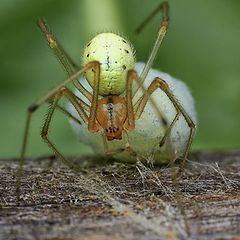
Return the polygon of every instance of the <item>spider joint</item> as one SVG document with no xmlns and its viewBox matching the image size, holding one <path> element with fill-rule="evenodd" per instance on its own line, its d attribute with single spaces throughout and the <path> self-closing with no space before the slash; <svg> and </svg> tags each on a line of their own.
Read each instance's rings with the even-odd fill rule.
<svg viewBox="0 0 240 240">
<path fill-rule="evenodd" d="M 194 121 L 193 123 L 192 121 L 188 123 L 188 126 L 192 129 L 196 129 L 196 124 L 195 126 Z"/>
<path fill-rule="evenodd" d="M 168 89 L 169 87 L 166 81 L 163 80 L 157 77 L 158 78 L 155 78 L 156 85 L 163 90 L 163 91 Z"/>
<path fill-rule="evenodd" d="M 28 112 L 32 113 L 33 112 L 37 110 L 39 106 L 38 104 L 34 103 L 28 107 Z"/>
</svg>

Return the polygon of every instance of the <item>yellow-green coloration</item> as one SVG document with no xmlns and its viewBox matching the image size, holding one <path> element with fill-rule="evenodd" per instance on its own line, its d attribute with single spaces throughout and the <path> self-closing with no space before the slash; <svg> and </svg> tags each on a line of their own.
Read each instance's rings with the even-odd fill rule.
<svg viewBox="0 0 240 240">
<path fill-rule="evenodd" d="M 87 45 L 84 51 L 83 57 L 82 61 L 84 65 L 92 61 L 96 61 L 100 62 L 100 79 L 99 94 L 103 96 L 113 94 L 119 95 L 125 91 L 126 86 L 127 74 L 130 69 L 134 69 L 136 60 L 135 59 L 135 53 L 133 47 L 122 37 L 112 33 L 101 33 L 92 39 Z M 94 71 L 88 70 L 85 75 L 90 85 L 93 87 L 94 77 Z"/>
</svg>

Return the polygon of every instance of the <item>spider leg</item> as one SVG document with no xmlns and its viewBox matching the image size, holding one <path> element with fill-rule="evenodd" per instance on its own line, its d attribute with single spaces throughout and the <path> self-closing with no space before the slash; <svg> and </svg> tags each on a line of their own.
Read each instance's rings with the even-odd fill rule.
<svg viewBox="0 0 240 240">
<path fill-rule="evenodd" d="M 157 37 L 154 44 L 153 49 L 152 49 L 146 64 L 145 64 L 144 68 L 141 73 L 139 79 L 140 85 L 138 88 L 134 89 L 133 95 L 134 97 L 136 93 L 140 87 L 142 85 L 148 74 L 148 73 L 152 66 L 157 54 L 163 40 L 167 32 L 169 19 L 169 7 L 167 2 L 162 2 L 158 7 L 157 9 L 153 11 L 141 25 L 137 28 L 137 32 L 140 32 L 153 17 L 160 11 L 162 11 L 163 15 Z"/>
<path fill-rule="evenodd" d="M 53 51 L 60 63 L 61 63 L 68 74 L 71 75 L 73 71 L 75 71 L 79 68 L 70 57 L 59 42 L 52 32 L 51 32 L 44 19 L 40 18 L 39 20 L 38 18 L 37 24 L 40 29 L 45 36 L 49 46 Z"/>
<path fill-rule="evenodd" d="M 135 128 L 135 123 L 134 110 L 133 103 L 132 98 L 133 100 L 132 91 L 132 82 L 133 80 L 138 78 L 137 72 L 133 70 L 129 70 L 131 71 L 128 71 L 127 79 L 126 92 L 126 100 L 127 114 L 127 118 L 125 126 L 127 130 L 131 130 Z"/>
<path fill-rule="evenodd" d="M 180 113 L 182 114 L 190 129 L 189 137 L 187 142 L 185 151 L 183 157 L 183 165 L 184 165 L 190 149 L 192 142 L 196 126 L 188 114 L 182 106 L 178 101 L 171 91 L 168 85 L 164 80 L 157 77 L 153 81 L 148 88 L 144 94 L 141 100 L 136 109 L 135 114 L 135 120 L 139 119 L 145 107 L 147 102 L 154 91 L 159 88 L 166 94 L 172 103 L 176 110 L 176 115 L 172 123 L 167 130 L 165 134 L 164 139 L 159 143 L 161 144 L 169 134 L 173 126 L 177 120 Z"/>
<path fill-rule="evenodd" d="M 128 113 L 127 118 L 126 130 L 131 130 L 135 128 L 135 120 L 139 119 L 139 116 L 133 113 L 136 113 L 136 110 L 142 102 L 142 98 L 146 97 L 147 92 L 146 91 L 143 85 L 141 85 L 137 72 L 134 70 L 130 70 L 128 73 L 127 84 L 126 93 L 127 113 Z M 132 81 L 135 80 L 145 94 L 142 95 L 136 102 L 133 107 L 133 100 L 132 102 L 133 97 L 132 90 Z M 168 126 L 167 120 L 166 119 L 164 115 L 159 109 L 157 106 L 157 105 L 149 95 L 149 100 L 155 109 L 158 115 L 159 119 L 161 119 L 161 121 L 165 129 L 167 130 Z"/>
<path fill-rule="evenodd" d="M 67 110 L 62 106 L 58 104 L 56 106 L 57 109 L 69 118 L 72 119 L 72 120 L 80 125 L 82 124 L 80 120 L 73 115 Z M 79 96 L 74 95 L 76 99 L 82 107 L 88 114 L 90 110 L 90 106 L 78 97 Z M 51 100 L 47 101 L 50 103 L 53 101 Z"/>
<path fill-rule="evenodd" d="M 142 31 L 151 20 L 161 11 L 162 11 L 163 15 L 163 19 L 161 20 L 166 21 L 170 20 L 169 19 L 169 13 L 168 15 L 169 9 L 168 3 L 166 0 L 165 2 L 161 2 L 147 17 L 136 29 L 135 32 L 138 34 Z"/>
<path fill-rule="evenodd" d="M 39 19 L 37 23 L 37 24 L 41 31 L 44 35 L 45 36 L 49 46 L 53 51 L 58 60 L 62 65 L 68 76 L 70 76 L 76 72 L 79 68 L 70 57 L 61 45 L 57 39 L 51 31 L 44 20 L 45 19 Z M 77 79 L 73 81 L 74 86 L 91 102 L 92 96 L 90 92 L 84 88 L 82 84 L 77 80 Z"/>
<path fill-rule="evenodd" d="M 77 172 L 80 170 L 72 163 L 63 156 L 55 146 L 49 139 L 48 137 L 48 133 L 51 121 L 58 102 L 62 96 L 65 96 L 73 105 L 85 123 L 87 123 L 87 116 L 81 105 L 79 105 L 77 100 L 75 96 L 70 90 L 65 87 L 63 87 L 54 97 L 54 99 L 50 105 L 50 107 L 43 127 L 41 132 L 41 136 L 48 145 L 60 160 L 71 169 Z"/>
<path fill-rule="evenodd" d="M 19 201 L 20 189 L 20 181 L 22 173 L 22 169 L 24 164 L 25 158 L 26 149 L 28 140 L 28 137 L 31 119 L 33 113 L 44 103 L 51 100 L 60 90 L 62 88 L 67 84 L 71 82 L 85 72 L 87 69 L 92 68 L 93 64 L 94 63 L 89 63 L 84 67 L 68 78 L 56 87 L 50 91 L 36 102 L 30 105 L 27 109 L 27 113 L 24 131 L 21 153 L 19 160 L 19 166 L 16 177 L 16 191 L 17 201 Z M 83 121 L 87 121 L 87 116 L 84 117 L 84 113 L 83 116 Z"/>
<path fill-rule="evenodd" d="M 164 135 L 159 144 L 160 148 L 161 147 L 165 144 L 166 140 L 170 133 L 173 127 L 177 121 L 180 115 L 180 111 L 176 108 L 175 109 L 177 112 L 173 120 L 166 130 L 165 134 Z"/>
<path fill-rule="evenodd" d="M 58 104 L 57 103 L 56 108 L 59 110 L 65 115 L 69 118 L 72 119 L 72 120 L 80 125 L 82 125 L 81 121 L 77 118 L 74 116 L 68 111 L 63 107 Z"/>
<path fill-rule="evenodd" d="M 99 88 L 100 80 L 100 66 L 99 62 L 95 61 L 96 62 L 92 62 L 92 69 L 94 72 L 94 78 L 93 91 L 91 104 L 89 117 L 88 124 L 88 129 L 90 132 L 94 132 L 98 131 L 99 128 L 97 123 L 96 122 L 96 113 L 98 105 Z"/>
<path fill-rule="evenodd" d="M 132 148 L 128 140 L 127 130 L 130 131 L 134 129 L 135 127 L 135 120 L 137 120 L 135 112 L 135 107 L 139 105 L 144 97 L 144 95 L 137 100 L 137 105 L 135 106 L 133 106 L 132 85 L 133 80 L 137 81 L 138 85 L 139 84 L 139 80 L 137 72 L 134 70 L 130 70 L 128 73 L 127 77 L 126 94 L 126 102 L 127 114 L 127 118 L 125 124 L 125 128 L 126 130 L 124 132 L 126 137 L 125 144 L 125 148 L 122 149 L 125 150 L 129 152 L 131 154 L 129 155 L 135 156 L 137 155 L 135 151 Z M 163 115 L 159 110 L 156 104 L 154 106 L 160 119 L 162 120 L 164 127 L 166 126 L 167 122 L 163 116 Z M 143 90 L 145 90 L 142 85 Z M 152 100 L 151 97 L 150 100 Z"/>
<path fill-rule="evenodd" d="M 57 103 L 56 107 L 58 110 L 74 121 L 80 125 L 82 124 L 80 120 L 74 116 L 67 110 L 62 106 L 58 104 Z M 78 104 L 81 105 L 84 111 L 85 110 L 88 114 L 90 111 L 90 106 L 77 96 L 75 95 L 76 100 L 80 103 Z M 48 102 L 51 103 L 51 101 Z"/>
</svg>

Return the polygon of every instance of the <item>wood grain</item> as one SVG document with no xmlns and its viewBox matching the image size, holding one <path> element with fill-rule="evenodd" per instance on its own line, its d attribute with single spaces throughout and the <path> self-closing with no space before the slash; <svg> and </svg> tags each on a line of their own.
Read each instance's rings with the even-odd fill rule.
<svg viewBox="0 0 240 240">
<path fill-rule="evenodd" d="M 163 166 L 145 166 L 140 163 L 136 165 L 128 165 L 120 163 L 104 163 L 90 157 L 72 158 L 75 163 L 82 165 L 82 172 L 75 174 L 57 160 L 46 157 L 39 159 L 27 159 L 21 183 L 21 200 L 17 205 L 15 193 L 15 176 L 18 166 L 18 159 L 0 159 L 0 201 L 1 206 L 0 213 L 0 239 L 46 239 L 50 240 L 87 239 L 103 240 L 114 239 L 118 240 L 123 239 L 153 240 L 158 239 L 240 239 L 240 150 L 222 152 L 197 152 L 191 155 L 182 176 L 174 181 L 174 173 L 178 166 L 173 167 Z"/>
</svg>

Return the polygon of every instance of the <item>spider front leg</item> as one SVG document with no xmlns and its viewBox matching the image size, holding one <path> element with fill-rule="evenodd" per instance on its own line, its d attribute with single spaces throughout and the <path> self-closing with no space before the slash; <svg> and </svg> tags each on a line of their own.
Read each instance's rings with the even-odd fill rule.
<svg viewBox="0 0 240 240">
<path fill-rule="evenodd" d="M 162 147 L 165 143 L 167 139 L 167 138 L 169 135 L 173 127 L 177 121 L 180 115 L 180 111 L 176 108 L 175 107 L 176 112 L 177 112 L 173 120 L 166 130 L 165 134 L 164 135 L 159 144 L 160 147 Z"/>
<path fill-rule="evenodd" d="M 67 53 L 54 35 L 50 30 L 45 21 L 42 18 L 38 20 L 37 24 L 41 31 L 44 35 L 47 41 L 50 48 L 54 53 L 58 60 L 61 64 L 69 77 L 75 73 L 75 71 L 79 69 L 79 66 L 77 66 Z M 91 102 L 92 96 L 90 92 L 86 90 L 82 84 L 77 80 L 73 81 L 73 83 L 76 88 Z"/>
<path fill-rule="evenodd" d="M 135 113 L 135 120 L 139 119 L 149 99 L 153 92 L 159 88 L 166 94 L 172 103 L 176 110 L 176 114 L 173 121 L 172 122 L 166 132 L 164 136 L 159 145 L 162 146 L 165 141 L 165 140 L 170 133 L 172 128 L 176 122 L 180 114 L 182 114 L 190 129 L 189 137 L 187 142 L 185 151 L 183 157 L 183 167 L 184 165 L 187 157 L 191 146 L 196 126 L 188 114 L 181 105 L 173 94 L 165 80 L 158 78 L 155 78 L 146 91 L 143 95 L 139 103 L 136 108 Z"/>
<path fill-rule="evenodd" d="M 160 4 L 140 25 L 135 32 L 139 33 L 150 21 L 159 11 L 161 11 L 163 16 L 160 25 L 156 39 L 153 47 L 148 58 L 147 62 L 144 67 L 144 68 L 141 73 L 139 79 L 140 84 L 138 88 L 134 89 L 133 95 L 134 97 L 136 93 L 140 87 L 141 87 L 149 72 L 157 55 L 159 49 L 166 34 L 168 29 L 169 19 L 169 7 L 168 2 L 165 1 Z"/>
<path fill-rule="evenodd" d="M 99 88 L 100 80 L 100 66 L 99 62 L 95 62 L 91 63 L 93 64 L 92 70 L 94 71 L 94 82 L 93 87 L 92 100 L 90 109 L 90 113 L 88 123 L 88 130 L 91 132 L 96 132 L 100 129 L 99 128 L 96 122 L 96 113 L 98 105 Z"/>
<path fill-rule="evenodd" d="M 19 201 L 20 191 L 20 182 L 22 174 L 22 170 L 25 158 L 26 149 L 28 140 L 28 137 L 31 119 L 32 118 L 32 114 L 42 105 L 46 102 L 49 102 L 59 91 L 61 89 L 66 85 L 76 79 L 88 69 L 93 67 L 97 64 L 93 62 L 91 62 L 64 81 L 56 87 L 50 91 L 36 102 L 29 106 L 27 110 L 27 113 L 25 126 L 23 140 L 21 151 L 21 154 L 19 160 L 19 166 L 16 177 L 16 191 L 17 201 Z M 86 121 L 87 117 L 82 114 L 83 120 Z M 63 114 L 68 112 L 64 109 L 62 109 Z M 72 115 L 70 113 L 66 115 L 68 116 L 68 117 Z M 78 103 L 79 105 L 79 100 Z"/>
<path fill-rule="evenodd" d="M 50 91 L 44 96 L 35 103 L 34 103 L 28 107 L 27 111 L 26 126 L 25 124 L 24 138 L 21 153 L 20 159 L 23 160 L 25 156 L 26 147 L 30 123 L 32 114 L 44 103 L 48 101 L 57 93 L 58 93 L 61 88 L 72 81 L 77 78 L 90 67 L 92 66 L 90 65 L 89 65 L 84 68 L 80 70 L 76 73 L 57 86 L 57 87 Z M 66 111 L 65 109 L 64 111 Z M 20 162 L 22 162 L 21 160 Z"/>
<path fill-rule="evenodd" d="M 77 111 L 85 123 L 87 123 L 88 119 L 88 118 L 85 112 L 79 102 L 77 98 L 70 90 L 65 87 L 63 87 L 54 97 L 54 99 L 50 105 L 46 120 L 45 119 L 44 125 L 41 132 L 41 135 L 44 140 L 49 146 L 53 151 L 59 159 L 61 159 L 63 163 L 69 167 L 71 169 L 77 172 L 80 170 L 62 155 L 52 142 L 52 141 L 49 140 L 48 135 L 49 128 L 54 112 L 57 107 L 57 104 L 61 97 L 64 96 L 70 101 Z"/>
</svg>

